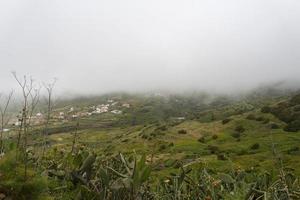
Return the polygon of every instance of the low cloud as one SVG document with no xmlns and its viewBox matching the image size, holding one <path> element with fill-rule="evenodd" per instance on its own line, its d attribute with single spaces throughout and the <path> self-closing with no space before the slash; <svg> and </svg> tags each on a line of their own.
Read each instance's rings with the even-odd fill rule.
<svg viewBox="0 0 300 200">
<path fill-rule="evenodd" d="M 5 91 L 17 86 L 9 71 L 15 70 L 19 75 L 30 74 L 38 80 L 47 82 L 54 77 L 58 77 L 57 93 L 95 94 L 116 91 L 140 91 L 163 90 L 179 91 L 192 90 L 201 90 L 221 92 L 228 92 L 248 90 L 261 85 L 282 82 L 287 86 L 299 87 L 300 63 L 300 1 L 294 0 L 240 1 L 236 0 L 222 1 L 181 1 L 177 0 L 153 1 L 138 1 L 134 0 L 126 1 L 117 0 L 111 1 L 100 1 L 92 0 L 83 2 L 78 0 L 25 1 L 17 0 L 0 2 L 0 90 Z"/>
</svg>

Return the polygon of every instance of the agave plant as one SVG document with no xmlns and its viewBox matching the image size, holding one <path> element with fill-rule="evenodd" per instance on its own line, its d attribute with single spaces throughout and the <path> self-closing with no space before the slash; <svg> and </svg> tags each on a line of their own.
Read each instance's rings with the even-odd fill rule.
<svg viewBox="0 0 300 200">
<path fill-rule="evenodd" d="M 257 177 L 257 180 L 253 185 L 250 192 L 247 196 L 247 198 L 251 200 L 258 199 L 263 199 L 268 200 L 266 199 L 279 200 L 286 200 L 300 199 L 300 188 L 299 179 L 295 177 L 292 173 L 286 173 L 283 171 L 281 171 L 279 178 L 273 182 L 271 180 L 271 175 L 267 172 L 262 175 L 259 177 Z"/>
<path fill-rule="evenodd" d="M 125 172 L 120 172 L 110 167 L 106 168 L 115 174 L 118 178 L 114 183 L 112 187 L 113 190 L 119 190 L 126 189 L 126 191 L 129 191 L 129 199 L 139 199 L 144 194 L 141 194 L 141 188 L 146 181 L 147 181 L 149 177 L 151 172 L 151 168 L 150 166 L 146 164 L 146 157 L 144 154 L 138 161 L 135 157 L 133 163 L 128 162 L 121 153 L 119 155 L 122 162 L 124 169 L 125 167 Z"/>
<path fill-rule="evenodd" d="M 181 166 L 181 171 L 177 174 L 173 173 L 169 174 L 172 176 L 165 178 L 161 183 L 161 190 L 158 192 L 162 194 L 163 195 L 160 195 L 162 199 L 171 199 L 173 200 L 186 199 L 186 197 L 190 196 L 191 189 L 194 188 L 195 185 L 192 178 L 188 175 L 191 171 L 191 169 L 187 170 L 186 170 L 182 167 Z"/>
</svg>

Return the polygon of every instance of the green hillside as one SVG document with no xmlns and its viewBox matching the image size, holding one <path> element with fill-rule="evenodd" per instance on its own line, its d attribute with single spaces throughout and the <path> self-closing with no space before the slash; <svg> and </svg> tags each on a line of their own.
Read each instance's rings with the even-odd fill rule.
<svg viewBox="0 0 300 200">
<path fill-rule="evenodd" d="M 58 104 L 52 114 L 51 122 L 47 128 L 46 147 L 42 136 L 45 131 L 43 123 L 31 126 L 29 133 L 28 146 L 24 155 L 16 145 L 18 127 L 11 127 L 12 131 L 5 143 L 7 151 L 0 159 L 0 194 L 16 199 L 212 199 L 299 199 L 299 192 L 300 160 L 299 95 L 248 96 L 243 98 L 213 97 L 201 94 L 187 96 L 179 95 L 140 95 L 114 94 L 100 97 L 62 101 Z M 105 107 L 109 102 L 108 111 L 100 113 Z M 96 105 L 101 105 L 97 112 Z"/>
</svg>

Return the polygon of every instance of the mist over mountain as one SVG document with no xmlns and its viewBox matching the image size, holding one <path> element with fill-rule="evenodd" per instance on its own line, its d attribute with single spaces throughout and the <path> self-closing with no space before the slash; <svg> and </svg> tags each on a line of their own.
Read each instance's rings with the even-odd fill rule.
<svg viewBox="0 0 300 200">
<path fill-rule="evenodd" d="M 167 91 L 178 92 L 182 91 L 241 92 L 262 86 L 282 82 L 285 87 L 299 88 L 300 61 L 299 57 L 300 49 L 300 29 L 298 25 L 300 21 L 300 2 L 293 0 L 282 1 L 274 0 L 261 1 L 257 0 L 246 2 L 231 0 L 225 2 L 215 1 L 159 1 L 155 0 L 150 2 L 138 1 L 96 1 L 92 0 L 84 3 L 80 1 L 33 1 L 10 0 L 0 2 L 0 23 L 1 27 L 0 36 L 0 91 L 6 91 L 17 86 L 9 71 L 15 70 L 20 76 L 24 74 L 31 75 L 41 82 L 48 82 L 54 77 L 58 78 L 56 90 L 58 94 L 68 96 L 73 95 L 100 94 L 119 91 L 135 92 L 156 91 Z"/>
</svg>

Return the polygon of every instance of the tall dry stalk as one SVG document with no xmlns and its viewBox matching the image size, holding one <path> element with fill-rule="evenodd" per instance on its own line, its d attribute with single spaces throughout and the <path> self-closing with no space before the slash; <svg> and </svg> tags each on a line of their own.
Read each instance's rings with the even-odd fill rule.
<svg viewBox="0 0 300 200">
<path fill-rule="evenodd" d="M 27 154 L 28 140 L 28 134 L 32 115 L 37 104 L 38 94 L 37 89 L 34 88 L 34 81 L 31 76 L 29 79 L 25 74 L 22 79 L 17 76 L 16 72 L 12 72 L 13 76 L 17 82 L 21 89 L 23 100 L 23 102 L 21 114 L 19 121 L 21 122 L 20 127 L 18 132 L 17 143 L 17 152 L 16 156 L 18 160 L 18 158 L 19 152 L 23 152 L 24 164 L 24 175 L 25 181 L 27 178 L 28 156 Z M 23 135 L 23 141 L 21 141 L 22 137 Z M 20 143 L 23 142 L 22 144 Z"/>
<path fill-rule="evenodd" d="M 77 120 L 76 127 L 76 128 L 73 134 L 73 139 L 71 151 L 71 154 L 73 154 L 75 150 L 75 146 L 76 144 L 78 132 L 79 126 L 79 120 Z"/>
<path fill-rule="evenodd" d="M 50 121 L 52 112 L 53 110 L 54 105 L 53 102 L 53 90 L 56 83 L 57 79 L 54 79 L 51 83 L 45 84 L 44 82 L 44 88 L 46 89 L 47 93 L 46 103 L 47 105 L 46 117 L 44 129 L 43 134 L 43 142 L 42 157 L 44 157 L 45 152 L 47 143 L 48 131 Z"/>
<path fill-rule="evenodd" d="M 11 101 L 13 95 L 13 91 L 11 91 L 8 95 L 6 99 L 4 101 L 4 105 L 1 104 L 0 107 L 0 116 L 1 120 L 0 135 L 0 154 L 3 153 L 4 153 L 4 149 L 3 134 L 5 126 L 9 123 L 10 119 L 7 115 L 8 108 Z M 1 94 L 0 97 L 1 99 Z"/>
</svg>

